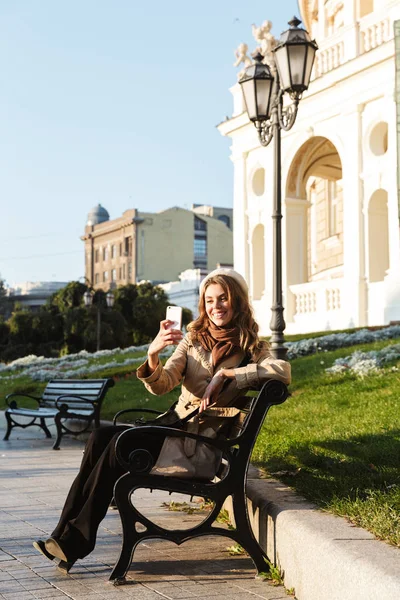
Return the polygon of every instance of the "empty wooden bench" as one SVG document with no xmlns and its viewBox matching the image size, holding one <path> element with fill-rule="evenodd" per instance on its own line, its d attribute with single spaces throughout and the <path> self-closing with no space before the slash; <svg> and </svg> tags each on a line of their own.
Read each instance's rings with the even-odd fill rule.
<svg viewBox="0 0 400 600">
<path fill-rule="evenodd" d="M 95 428 L 100 425 L 100 410 L 107 390 L 114 385 L 113 379 L 84 379 L 80 380 L 54 379 L 48 382 L 44 391 L 40 398 L 28 394 L 12 393 L 5 397 L 8 407 L 5 411 L 7 423 L 7 429 L 4 440 L 8 439 L 13 428 L 18 427 L 25 428 L 35 425 L 39 426 L 45 433 L 47 438 L 51 438 L 52 436 L 46 424 L 47 420 L 54 421 L 57 429 L 57 437 L 52 449 L 58 450 L 62 437 L 65 433 L 74 434 L 86 432 L 94 421 Z M 35 408 L 27 408 L 19 407 L 15 398 L 29 398 L 35 400 L 39 405 Z M 79 431 L 72 431 L 66 423 L 67 419 L 84 421 L 86 425 Z M 18 422 L 18 417 L 30 418 L 29 422 Z"/>
<path fill-rule="evenodd" d="M 224 436 L 213 439 L 189 433 L 182 430 L 152 425 L 146 425 L 123 431 L 116 442 L 116 452 L 119 462 L 128 471 L 115 483 L 114 498 L 121 517 L 123 529 L 123 541 L 120 556 L 110 576 L 115 585 L 124 583 L 137 545 L 143 540 L 155 538 L 167 540 L 180 544 L 190 539 L 207 535 L 217 535 L 231 538 L 248 552 L 259 572 L 268 571 L 265 552 L 259 545 L 253 533 L 249 520 L 246 495 L 246 477 L 253 447 L 270 406 L 283 403 L 289 395 L 287 388 L 283 383 L 273 380 L 267 381 L 256 397 L 244 396 L 235 401 L 235 407 L 241 411 L 229 424 Z M 147 434 L 151 436 L 165 436 L 189 437 L 206 443 L 222 451 L 223 458 L 218 477 L 211 481 L 187 479 L 150 473 L 154 461 L 152 455 L 145 449 L 140 450 L 134 436 Z M 154 523 L 135 507 L 133 492 L 140 488 L 161 490 L 204 498 L 212 502 L 213 506 L 209 514 L 201 523 L 188 529 L 166 529 Z M 218 525 L 217 518 L 228 496 L 232 496 L 235 528 L 227 529 Z"/>
</svg>

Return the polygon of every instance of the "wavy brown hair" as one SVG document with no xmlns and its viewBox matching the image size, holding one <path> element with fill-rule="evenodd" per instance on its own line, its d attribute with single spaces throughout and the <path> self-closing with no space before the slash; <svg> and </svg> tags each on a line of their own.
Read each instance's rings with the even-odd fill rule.
<svg viewBox="0 0 400 600">
<path fill-rule="evenodd" d="M 248 294 L 236 280 L 232 277 L 221 274 L 208 278 L 202 291 L 199 301 L 199 317 L 188 325 L 188 329 L 191 333 L 193 338 L 197 339 L 199 334 L 204 332 L 209 327 L 209 319 L 206 312 L 205 297 L 205 293 L 209 285 L 215 284 L 219 284 L 224 291 L 233 310 L 232 327 L 239 327 L 240 343 L 241 348 L 254 359 L 257 360 L 261 352 L 266 350 L 269 346 L 268 343 L 260 340 L 258 334 L 259 328 L 254 318 L 252 308 L 249 301 Z"/>
</svg>

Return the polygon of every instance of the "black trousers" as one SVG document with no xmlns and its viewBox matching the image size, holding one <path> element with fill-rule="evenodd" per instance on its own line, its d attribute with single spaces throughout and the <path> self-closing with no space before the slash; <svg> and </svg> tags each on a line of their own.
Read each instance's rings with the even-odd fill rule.
<svg viewBox="0 0 400 600">
<path fill-rule="evenodd" d="M 73 561 L 86 556 L 95 548 L 98 527 L 105 516 L 113 495 L 113 488 L 117 480 L 124 472 L 116 457 L 115 444 L 118 437 L 129 426 L 108 426 L 93 430 L 87 442 L 79 472 L 70 489 L 62 511 L 60 519 L 52 534 L 59 542 L 69 561 Z M 138 435 L 135 447 L 147 448 L 153 455 L 154 461 L 158 456 L 163 441 Z"/>
</svg>

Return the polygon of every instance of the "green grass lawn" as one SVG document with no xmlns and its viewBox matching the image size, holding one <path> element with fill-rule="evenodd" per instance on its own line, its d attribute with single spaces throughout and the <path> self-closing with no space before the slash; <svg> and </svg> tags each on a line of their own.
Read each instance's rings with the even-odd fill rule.
<svg viewBox="0 0 400 600">
<path fill-rule="evenodd" d="M 400 372 L 387 367 L 382 374 L 370 375 L 363 379 L 347 373 L 331 375 L 323 372 L 337 357 L 350 355 L 352 351 L 378 349 L 389 342 L 380 342 L 318 354 L 292 361 L 293 384 L 289 387 L 293 395 L 281 406 L 273 407 L 259 436 L 253 455 L 253 462 L 294 489 L 326 510 L 348 518 L 353 522 L 370 530 L 379 538 L 400 546 Z"/>
<path fill-rule="evenodd" d="M 371 531 L 380 538 L 400 547 L 400 371 L 392 370 L 393 364 L 385 368 L 383 372 L 360 379 L 350 373 L 330 375 L 324 372 L 336 358 L 346 356 L 357 350 L 379 349 L 389 344 L 399 343 L 399 339 L 325 352 L 292 360 L 293 384 L 289 387 L 292 395 L 283 405 L 272 408 L 257 441 L 253 455 L 253 462 L 264 470 L 267 476 L 275 476 L 324 509 L 347 518 Z M 115 387 L 109 390 L 102 411 L 102 419 L 110 419 L 120 409 L 133 407 L 143 407 L 164 410 L 178 398 L 179 389 L 161 397 L 152 396 L 135 377 L 134 367 L 103 369 L 108 360 L 100 359 L 98 372 L 90 377 L 118 375 Z M 23 376 L 9 382 L 0 376 L 0 407 L 4 407 L 4 398 L 7 393 L 17 390 L 21 392 L 40 393 L 45 384 L 38 384 Z"/>
</svg>

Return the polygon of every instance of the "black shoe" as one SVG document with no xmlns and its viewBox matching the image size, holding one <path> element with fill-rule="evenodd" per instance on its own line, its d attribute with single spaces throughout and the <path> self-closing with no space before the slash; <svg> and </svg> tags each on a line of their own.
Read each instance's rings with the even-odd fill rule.
<svg viewBox="0 0 400 600">
<path fill-rule="evenodd" d="M 43 555 L 47 558 L 52 561 L 55 559 L 55 556 L 49 552 L 48 551 L 45 546 L 45 542 L 42 540 L 38 540 L 33 542 L 33 547 Z"/>
<path fill-rule="evenodd" d="M 59 541 L 54 538 L 50 538 L 45 541 L 45 548 L 48 553 L 56 558 L 60 561 L 57 566 L 62 571 L 68 573 L 76 561 L 77 560 L 70 560 L 67 556 L 64 550 L 61 546 Z"/>
<path fill-rule="evenodd" d="M 60 560 L 67 562 L 69 562 L 68 558 L 65 553 L 64 549 L 61 546 L 58 540 L 54 538 L 50 538 L 45 541 L 45 547 L 47 552 Z"/>
<path fill-rule="evenodd" d="M 76 561 L 71 561 L 69 562 L 61 560 L 56 567 L 60 570 L 65 573 L 68 573 Z"/>
</svg>

